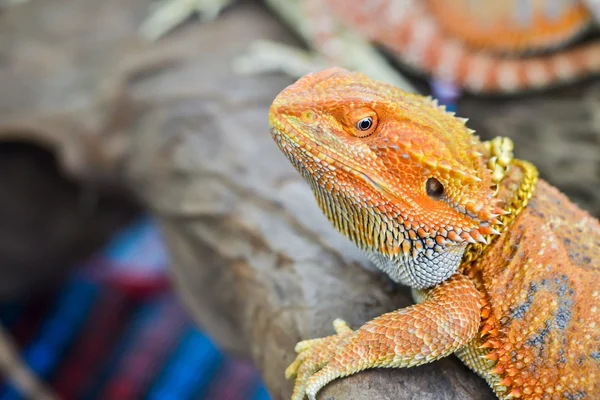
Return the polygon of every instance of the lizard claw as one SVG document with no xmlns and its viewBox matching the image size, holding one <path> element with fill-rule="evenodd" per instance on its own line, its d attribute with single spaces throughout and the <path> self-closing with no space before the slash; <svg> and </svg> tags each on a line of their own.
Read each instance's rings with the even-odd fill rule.
<svg viewBox="0 0 600 400">
<path fill-rule="evenodd" d="M 338 318 L 333 321 L 333 325 L 335 330 L 337 334 L 342 334 L 346 333 L 353 332 L 353 331 L 344 320 Z"/>
<path fill-rule="evenodd" d="M 299 352 L 300 351 L 296 350 L 299 354 L 298 355 L 294 361 L 287 367 L 285 371 L 285 375 L 286 379 L 290 379 L 297 376 L 300 368 L 303 364 L 305 358 L 308 353 L 303 351 L 304 352 Z M 299 344 L 304 342 L 300 342 L 298 343 Z M 298 345 L 297 344 L 296 348 L 297 349 Z"/>
<path fill-rule="evenodd" d="M 328 383 L 340 376 L 341 369 L 333 366 L 332 359 L 337 351 L 347 343 L 348 339 L 354 336 L 355 332 L 342 319 L 336 319 L 333 324 L 336 331 L 336 334 L 322 338 L 313 339 L 302 341 L 297 344 L 295 349 L 298 355 L 285 371 L 285 375 L 287 379 L 296 377 L 296 380 L 292 396 L 292 400 L 302 400 L 306 394 L 310 399 L 314 399 L 318 391 Z"/>
<path fill-rule="evenodd" d="M 319 371 L 315 373 L 307 380 L 305 392 L 310 400 L 316 400 L 316 396 L 319 391 L 330 382 L 343 375 L 342 374 L 339 369 L 334 367 L 332 363 Z"/>
</svg>

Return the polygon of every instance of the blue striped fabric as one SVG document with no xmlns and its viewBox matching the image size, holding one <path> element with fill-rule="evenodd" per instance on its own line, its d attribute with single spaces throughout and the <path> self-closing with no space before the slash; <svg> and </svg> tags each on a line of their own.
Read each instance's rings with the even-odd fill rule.
<svg viewBox="0 0 600 400">
<path fill-rule="evenodd" d="M 195 327 L 170 289 L 159 284 L 164 277 L 164 268 L 168 260 L 157 230 L 150 219 L 142 218 L 119 235 L 107 248 L 87 264 L 77 269 L 59 291 L 49 298 L 45 296 L 20 304 L 5 304 L 0 307 L 0 318 L 22 347 L 22 356 L 31 369 L 41 377 L 64 399 L 96 399 L 209 400 L 268 400 L 269 396 L 257 373 L 249 363 L 230 358 L 219 350 L 211 340 Z M 22 398 L 17 390 L 4 382 L 0 382 L 0 400 L 18 400 Z"/>
</svg>

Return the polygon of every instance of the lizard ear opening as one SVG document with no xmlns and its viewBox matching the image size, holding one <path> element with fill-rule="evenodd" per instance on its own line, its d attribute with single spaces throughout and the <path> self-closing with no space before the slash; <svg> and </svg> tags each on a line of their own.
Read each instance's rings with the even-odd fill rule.
<svg viewBox="0 0 600 400">
<path fill-rule="evenodd" d="M 426 191 L 428 196 L 434 199 L 439 199 L 443 196 L 444 192 L 444 187 L 442 183 L 438 180 L 435 178 L 431 177 L 427 179 L 426 184 Z"/>
<path fill-rule="evenodd" d="M 378 124 L 378 117 L 375 111 L 369 108 L 360 108 L 350 111 L 345 117 L 345 121 L 349 128 L 349 132 L 354 136 L 362 138 L 369 136 L 375 132 Z"/>
</svg>

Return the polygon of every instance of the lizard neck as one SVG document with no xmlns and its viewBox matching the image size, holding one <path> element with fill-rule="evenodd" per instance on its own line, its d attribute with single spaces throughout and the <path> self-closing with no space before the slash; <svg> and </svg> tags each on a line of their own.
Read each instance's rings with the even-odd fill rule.
<svg viewBox="0 0 600 400">
<path fill-rule="evenodd" d="M 390 258 L 378 252 L 366 252 L 370 259 L 382 270 L 396 281 L 407 285 L 415 289 L 426 289 L 446 280 L 458 270 L 463 273 L 468 273 L 470 267 L 491 245 L 498 238 L 497 234 L 484 235 L 486 243 L 479 242 L 454 246 L 445 249 L 434 262 L 422 252 L 416 258 L 406 257 L 400 257 Z M 524 209 L 531 198 L 535 189 L 538 177 L 538 171 L 531 163 L 513 158 L 512 153 L 512 141 L 505 138 L 497 138 L 483 144 L 487 152 L 487 162 L 493 176 L 493 181 L 497 189 L 496 196 L 500 201 L 499 206 L 508 213 L 498 217 L 499 223 L 491 226 L 501 234 L 520 213 Z"/>
<path fill-rule="evenodd" d="M 509 213 L 499 217 L 500 223 L 493 227 L 501 234 L 526 206 L 533 195 L 536 185 L 538 177 L 538 170 L 529 162 L 517 159 L 513 159 L 508 166 L 505 174 L 499 182 L 497 197 L 501 202 L 500 206 Z M 479 258 L 490 246 L 498 236 L 496 235 L 484 235 L 487 244 L 480 243 L 470 244 L 465 249 L 459 269 L 464 272 L 468 270 L 475 260 Z"/>
</svg>

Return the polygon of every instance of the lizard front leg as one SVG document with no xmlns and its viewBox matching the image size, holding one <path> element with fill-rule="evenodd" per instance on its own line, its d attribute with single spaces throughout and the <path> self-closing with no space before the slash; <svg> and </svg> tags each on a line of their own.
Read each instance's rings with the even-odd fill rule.
<svg viewBox="0 0 600 400">
<path fill-rule="evenodd" d="M 233 2 L 233 0 L 164 0 L 156 4 L 151 11 L 150 14 L 140 27 L 140 31 L 142 36 L 150 40 L 156 40 L 163 36 L 168 32 L 177 26 L 193 14 L 198 13 L 203 21 L 209 21 L 215 19 L 223 9 Z"/>
<path fill-rule="evenodd" d="M 267 6 L 285 21 L 308 43 L 311 50 L 305 51 L 269 41 L 261 41 L 252 46 L 247 53 L 234 60 L 234 69 L 237 73 L 252 74 L 276 71 L 282 72 L 297 78 L 303 75 L 336 65 L 344 66 L 349 69 L 360 71 L 374 78 L 387 82 L 411 92 L 417 91 L 412 86 L 367 39 L 350 26 L 341 22 L 326 0 L 265 0 Z"/>
<path fill-rule="evenodd" d="M 369 368 L 382 367 L 394 368 L 422 365 L 447 356 L 469 343 L 476 335 L 480 322 L 480 295 L 471 281 L 461 274 L 456 274 L 445 282 L 425 292 L 425 297 L 422 303 L 382 315 L 366 323 L 354 332 L 342 321 L 337 319 L 334 324 L 337 334 L 328 337 L 301 342 L 296 346 L 297 358 L 286 371 L 286 377 L 297 377 L 291 400 L 301 400 L 306 395 L 313 400 L 320 389 L 337 378 L 344 377 Z"/>
</svg>

